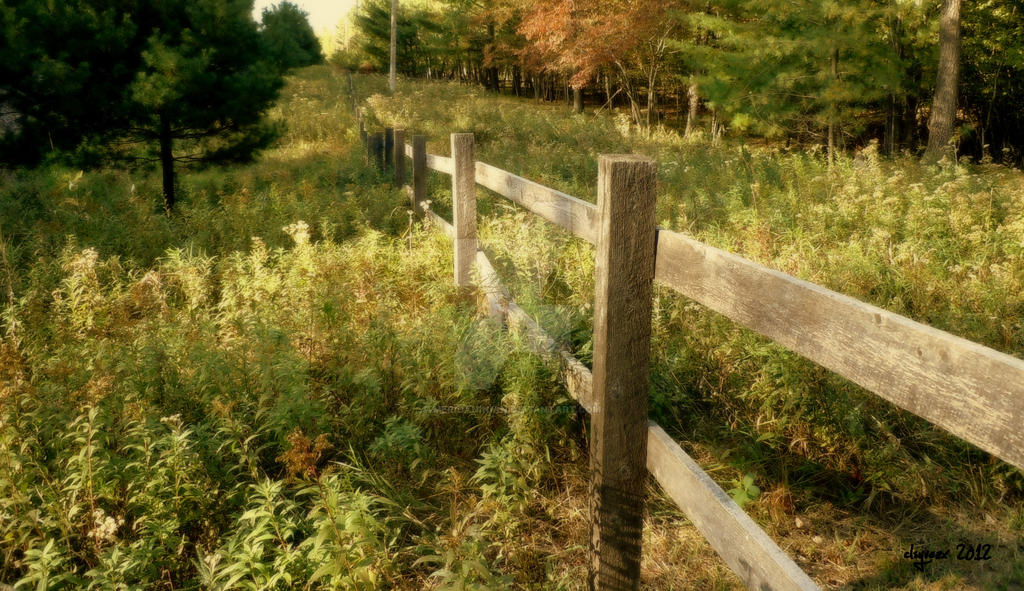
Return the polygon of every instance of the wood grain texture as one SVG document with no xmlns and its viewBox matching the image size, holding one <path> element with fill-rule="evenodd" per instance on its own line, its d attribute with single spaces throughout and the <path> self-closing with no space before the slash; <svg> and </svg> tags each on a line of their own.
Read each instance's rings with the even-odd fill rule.
<svg viewBox="0 0 1024 591">
<path fill-rule="evenodd" d="M 384 132 L 376 132 L 370 136 L 370 140 L 368 144 L 368 160 L 375 165 L 378 171 L 382 171 L 384 167 Z"/>
<path fill-rule="evenodd" d="M 597 243 L 597 209 L 595 205 L 518 176 L 483 162 L 476 162 L 477 183 L 507 198 L 547 220 L 570 231 L 575 235 L 592 243 Z"/>
<path fill-rule="evenodd" d="M 598 201 L 598 237 L 596 250 L 593 353 L 593 397 L 590 446 L 591 477 L 591 586 L 598 591 L 639 589 L 645 479 L 652 296 L 655 260 L 655 235 L 656 163 L 649 159 L 625 155 L 599 156 Z"/>
<path fill-rule="evenodd" d="M 394 148 L 395 142 L 394 129 L 391 127 L 386 127 L 384 133 L 384 168 L 389 169 L 394 165 Z"/>
<path fill-rule="evenodd" d="M 453 174 L 453 163 L 451 158 L 427 153 L 426 158 L 426 163 L 428 168 L 449 175 Z"/>
<path fill-rule="evenodd" d="M 656 275 L 658 280 L 702 304 L 824 366 L 901 407 L 933 423 L 1024 470 L 1024 361 L 755 263 L 677 233 L 659 231 Z"/>
<path fill-rule="evenodd" d="M 483 299 L 488 317 L 505 323 L 508 305 L 512 302 L 511 296 L 498 277 L 493 267 L 483 251 L 478 251 L 476 257 L 476 267 L 478 276 L 477 283 L 479 292 Z"/>
<path fill-rule="evenodd" d="M 405 156 L 404 152 L 405 146 L 405 130 L 401 129 L 395 129 L 394 132 L 393 160 L 394 164 L 394 186 L 399 187 L 403 186 L 405 179 Z"/>
<path fill-rule="evenodd" d="M 423 215 L 423 205 L 427 199 L 427 187 L 426 136 L 422 135 L 414 135 L 410 156 L 413 162 L 413 200 L 414 208 L 418 215 Z"/>
<path fill-rule="evenodd" d="M 467 287 L 472 284 L 471 273 L 477 250 L 476 215 L 476 188 L 474 158 L 474 135 L 467 133 L 451 134 L 451 150 L 453 166 L 452 181 L 453 225 L 455 229 L 454 254 L 454 278 L 456 286 Z"/>
<path fill-rule="evenodd" d="M 647 468 L 665 491 L 675 502 L 744 584 L 750 590 L 799 591 L 818 590 L 817 586 L 717 484 L 656 423 L 650 422 L 647 432 Z"/>
</svg>

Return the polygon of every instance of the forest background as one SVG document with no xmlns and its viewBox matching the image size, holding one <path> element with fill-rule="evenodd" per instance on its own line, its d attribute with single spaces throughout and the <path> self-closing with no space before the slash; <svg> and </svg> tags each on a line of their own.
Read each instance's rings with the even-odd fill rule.
<svg viewBox="0 0 1024 591">
<path fill-rule="evenodd" d="M 1024 98 L 1024 4 L 1017 0 L 991 0 L 961 4 L 961 0 L 853 0 L 849 1 L 715 0 L 559 0 L 431 1 L 405 0 L 398 11 L 398 70 L 404 75 L 470 81 L 491 89 L 550 101 L 564 99 L 580 111 L 586 99 L 605 106 L 626 106 L 635 124 L 675 123 L 688 134 L 701 131 L 715 137 L 726 134 L 825 147 L 829 156 L 877 141 L 883 154 L 917 153 L 929 144 L 929 157 L 939 157 L 947 148 L 972 158 L 1019 164 L 1024 143 L 1024 116 L 1018 106 Z M 353 28 L 344 23 L 338 33 L 343 40 L 331 60 L 348 67 L 387 71 L 390 6 L 385 0 L 368 0 L 357 7 Z"/>
</svg>

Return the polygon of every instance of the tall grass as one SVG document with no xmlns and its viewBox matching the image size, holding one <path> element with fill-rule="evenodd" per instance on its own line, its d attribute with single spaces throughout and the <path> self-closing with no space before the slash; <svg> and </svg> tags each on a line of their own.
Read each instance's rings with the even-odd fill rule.
<svg viewBox="0 0 1024 591">
<path fill-rule="evenodd" d="M 50 167 L 3 176 L 0 190 L 0 583 L 42 589 L 580 589 L 585 583 L 587 541 L 586 432 L 549 364 L 528 353 L 515 337 L 477 316 L 475 298 L 451 286 L 451 245 L 428 225 L 410 224 L 405 195 L 363 162 L 343 74 L 317 66 L 293 76 L 276 111 L 288 130 L 280 143 L 251 165 L 193 171 L 180 177 L 181 209 L 169 218 L 160 211 L 160 178 L 152 171 L 79 171 Z M 598 152 L 642 152 L 659 159 L 661 222 L 722 247 L 1020 356 L 1021 174 L 985 165 L 922 167 L 910 160 L 883 161 L 870 150 L 828 168 L 818 155 L 637 132 L 615 115 L 592 116 L 486 95 L 463 86 L 405 81 L 399 95 L 385 98 L 383 78 L 359 76 L 359 97 L 376 121 L 430 134 L 430 152 L 446 154 L 449 131 L 473 131 L 480 159 L 591 200 Z M 655 300 L 651 410 L 727 489 L 748 474 L 765 493 L 745 505 L 823 585 L 865 588 L 1000 588 L 1024 577 L 1020 473 L 682 298 L 659 290 Z M 593 249 L 513 207 L 482 199 L 480 237 L 518 301 L 586 361 L 592 344 Z M 645 530 L 644 584 L 658 589 L 739 588 L 736 580 L 670 505 L 654 495 Z M 997 543 L 999 567 L 949 562 L 921 576 L 900 556 L 921 534 L 938 544 L 960 538 Z M 451 202 L 448 178 L 431 176 L 431 198 L 442 213 Z"/>
<path fill-rule="evenodd" d="M 181 208 L 169 218 L 159 210 L 159 181 L 153 171 L 75 171 L 47 168 L 10 175 L 0 185 L 2 243 L 0 347 L 0 583 L 22 589 L 345 589 L 492 588 L 501 581 L 546 581 L 545 559 L 503 548 L 528 523 L 553 530 L 544 493 L 557 481 L 545 450 L 568 440 L 565 415 L 508 412 L 550 406 L 563 399 L 546 367 L 497 328 L 475 318 L 475 303 L 452 287 L 450 250 L 440 235 L 409 224 L 404 195 L 363 163 L 340 78 L 324 67 L 293 77 L 277 111 L 289 124 L 282 142 L 252 165 L 196 171 L 181 176 Z M 535 562 L 532 574 L 506 574 L 524 560 Z"/>
<path fill-rule="evenodd" d="M 384 93 L 380 78 L 361 77 L 358 92 L 375 121 L 429 135 L 428 151 L 447 155 L 447 133 L 473 132 L 479 159 L 587 200 L 595 201 L 597 154 L 629 152 L 647 155 L 659 161 L 658 223 L 780 270 L 1019 357 L 1024 357 L 1024 172 L 968 160 L 924 166 L 910 155 L 883 160 L 874 145 L 840 158 L 832 167 L 819 152 L 750 145 L 737 138 L 718 144 L 699 134 L 687 139 L 669 130 L 640 131 L 618 113 L 574 115 L 567 108 L 494 95 L 455 83 L 404 81 L 395 97 Z M 748 474 L 768 493 L 751 508 L 773 514 L 827 505 L 881 519 L 920 505 L 943 511 L 962 506 L 1006 515 L 1009 540 L 1021 540 L 1022 473 L 837 376 L 664 289 L 655 298 L 651 411 L 725 483 Z M 591 346 L 592 249 L 493 197 L 481 201 L 481 236 L 518 300 L 586 360 Z M 1021 574 L 1020 552 L 1011 551 L 1016 558 L 1006 572 Z M 446 208 L 448 193 L 440 183 L 434 193 Z"/>
</svg>

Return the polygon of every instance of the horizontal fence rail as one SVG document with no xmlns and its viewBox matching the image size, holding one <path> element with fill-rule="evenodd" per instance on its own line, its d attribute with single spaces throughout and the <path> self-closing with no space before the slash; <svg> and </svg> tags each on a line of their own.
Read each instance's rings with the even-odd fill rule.
<svg viewBox="0 0 1024 591">
<path fill-rule="evenodd" d="M 674 232 L 659 232 L 656 278 L 677 291 L 862 386 L 876 394 L 970 442 L 1017 467 L 1024 468 L 1024 361 L 830 290 L 768 268 Z"/>
<path fill-rule="evenodd" d="M 654 279 L 677 292 L 786 347 L 1023 470 L 1024 466 L 1024 361 L 699 242 L 680 233 L 658 229 L 654 239 Z M 414 187 L 406 187 L 417 210 L 456 244 L 456 282 L 471 258 L 476 271 L 475 282 L 488 314 L 521 335 L 535 352 L 558 359 L 560 379 L 571 396 L 594 417 L 599 417 L 606 398 L 604 381 L 598 394 L 594 373 L 546 334 L 535 321 L 513 301 L 484 252 L 476 246 L 475 193 L 469 186 L 481 185 L 596 246 L 608 237 L 609 227 L 601 228 L 597 206 L 472 158 L 472 135 L 454 134 L 452 158 L 426 153 L 425 136 L 413 136 L 413 144 L 393 146 L 394 158 L 413 158 Z M 646 423 L 645 467 L 749 589 L 810 590 L 819 588 L 658 424 Z M 426 168 L 452 176 L 454 224 L 424 206 Z M 616 557 L 624 550 L 625 567 L 594 563 L 594 572 L 612 572 L 617 578 L 596 579 L 598 589 L 634 588 L 640 578 L 628 559 L 632 543 L 639 549 L 639 537 L 623 546 L 612 539 L 608 551 Z M 378 134 L 366 134 L 360 114 L 361 134 L 369 144 L 368 161 L 384 163 Z M 602 177 L 598 199 L 616 183 L 610 176 Z M 628 266 L 629 261 L 613 256 L 608 265 Z M 597 537 L 601 527 L 596 526 L 592 550 L 604 547 Z M 401 185 L 404 175 L 396 165 L 395 182 Z M 600 505 L 592 517 L 596 521 L 604 519 Z"/>
<path fill-rule="evenodd" d="M 597 208 L 592 204 L 518 176 L 483 162 L 476 161 L 476 179 L 479 184 L 510 200 L 549 221 L 568 230 L 577 236 L 593 244 L 597 243 Z"/>
<path fill-rule="evenodd" d="M 734 254 L 706 245 L 679 233 L 662 229 L 658 233 L 655 279 L 679 293 L 784 346 L 1023 470 L 1024 466 L 1024 361 L 845 295 L 771 269 Z M 595 245 L 597 206 L 481 162 L 476 163 L 478 183 Z"/>
<path fill-rule="evenodd" d="M 426 162 L 427 167 L 436 171 L 450 175 L 453 174 L 453 164 L 451 158 L 427 153 Z"/>
</svg>

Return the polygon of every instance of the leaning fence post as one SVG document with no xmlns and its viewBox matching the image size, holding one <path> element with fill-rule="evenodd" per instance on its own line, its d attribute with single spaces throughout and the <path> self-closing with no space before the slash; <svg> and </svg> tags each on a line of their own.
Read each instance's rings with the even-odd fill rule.
<svg viewBox="0 0 1024 591">
<path fill-rule="evenodd" d="M 593 401 L 590 448 L 591 462 L 590 500 L 591 508 L 591 585 L 598 591 L 638 589 L 640 578 L 642 523 L 645 491 L 652 286 L 655 268 L 655 225 L 656 163 L 648 158 L 624 155 L 601 155 L 599 161 L 598 210 L 598 237 L 596 253 L 593 349 Z"/>
<path fill-rule="evenodd" d="M 393 139 L 394 143 L 393 150 L 394 172 L 394 185 L 401 188 L 404 183 L 405 178 L 405 131 L 401 129 L 395 129 Z"/>
<path fill-rule="evenodd" d="M 384 143 L 383 147 L 384 151 L 384 168 L 391 168 L 393 164 L 394 148 L 395 143 L 394 130 L 392 127 L 386 127 L 384 134 Z"/>
<path fill-rule="evenodd" d="M 468 287 L 471 283 L 471 269 L 476 257 L 477 244 L 476 235 L 476 212 L 474 142 L 474 136 L 470 133 L 451 134 L 452 184 L 453 216 L 453 225 L 455 229 L 454 254 L 454 265 L 455 285 Z"/>
<path fill-rule="evenodd" d="M 413 207 L 418 215 L 423 215 L 425 212 L 421 209 L 427 198 L 427 192 L 426 183 L 427 177 L 426 154 L 426 135 L 413 135 Z"/>
<path fill-rule="evenodd" d="M 375 132 L 371 137 L 370 148 L 373 161 L 380 172 L 384 167 L 384 132 Z"/>
<path fill-rule="evenodd" d="M 358 110 L 357 103 L 355 88 L 351 70 L 346 70 L 353 110 Z"/>
</svg>

